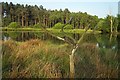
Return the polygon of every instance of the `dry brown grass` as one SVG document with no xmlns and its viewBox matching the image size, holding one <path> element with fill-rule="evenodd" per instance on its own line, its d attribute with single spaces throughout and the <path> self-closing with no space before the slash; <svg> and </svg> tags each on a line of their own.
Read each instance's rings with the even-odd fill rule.
<svg viewBox="0 0 120 80">
<path fill-rule="evenodd" d="M 2 43 L 4 47 L 3 55 L 4 57 L 3 61 L 9 62 L 10 60 L 10 64 L 5 64 L 2 66 L 10 69 L 4 72 L 3 71 L 3 77 L 15 78 L 18 77 L 24 77 L 28 78 L 32 77 L 36 78 L 45 77 L 51 78 L 62 77 L 62 75 L 64 75 L 61 70 L 65 63 L 67 62 L 70 63 L 67 61 L 65 61 L 67 57 L 65 57 L 69 54 L 66 51 L 67 48 L 63 50 L 61 49 L 66 46 L 63 46 L 63 47 L 56 45 L 51 45 L 44 41 L 39 40 L 35 39 L 37 40 L 31 40 L 24 42 L 20 43 L 16 43 L 13 41 L 7 41 Z M 65 62 L 64 63 L 60 62 L 61 60 Z M 8 60 L 6 57 L 7 55 L 9 58 Z M 9 55 L 10 52 L 13 55 Z M 60 69 L 60 65 L 62 66 Z M 8 66 L 11 65 L 11 67 Z M 4 69 L 2 70 L 4 71 Z"/>
<path fill-rule="evenodd" d="M 77 71 L 81 73 L 77 73 L 78 76 L 75 77 L 78 77 L 79 75 L 83 75 L 80 77 L 91 78 L 118 78 L 118 71 L 116 67 L 114 67 L 114 68 L 109 65 L 108 65 L 104 62 L 103 61 L 101 55 L 99 51 L 99 48 L 95 46 L 97 45 L 93 43 L 86 43 L 82 45 L 81 45 L 79 49 L 81 52 L 78 54 L 80 54 L 79 57 L 77 55 L 76 60 L 76 64 L 80 65 L 77 67 Z M 113 55 L 109 55 L 105 56 L 102 57 L 105 57 L 105 60 L 113 60 L 114 58 L 114 56 Z M 111 57 L 112 56 L 112 59 Z M 107 57 L 109 58 L 106 58 Z"/>
<path fill-rule="evenodd" d="M 3 51 L 2 49 L 3 57 L 3 78 L 44 78 L 68 78 L 69 76 L 69 54 L 71 53 L 71 49 L 67 44 L 61 45 L 57 45 L 53 44 L 43 41 L 35 39 L 36 40 L 31 40 L 24 42 L 20 42 L 20 43 L 12 41 L 0 42 L 3 46 Z M 75 77 L 82 78 L 117 78 L 118 76 L 118 72 L 117 68 L 111 66 L 106 64 L 103 60 L 109 60 L 114 58 L 113 54 L 112 56 L 107 54 L 102 57 L 101 56 L 98 46 L 97 48 L 95 43 L 83 43 L 79 48 L 76 54 L 75 55 Z"/>
</svg>

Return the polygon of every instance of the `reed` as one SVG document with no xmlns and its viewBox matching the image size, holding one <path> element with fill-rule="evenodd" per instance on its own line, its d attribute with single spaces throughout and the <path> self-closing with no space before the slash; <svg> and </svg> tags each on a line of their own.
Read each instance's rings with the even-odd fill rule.
<svg viewBox="0 0 120 80">
<path fill-rule="evenodd" d="M 50 42 L 46 41 L 38 40 L 36 39 L 34 40 L 35 39 L 23 42 L 16 42 L 11 40 L 3 42 L 4 41 L 0 41 L 0 45 L 2 45 L 2 70 L 3 78 L 69 78 L 70 76 L 69 61 L 70 63 L 69 55 L 72 52 L 70 52 L 72 49 L 69 45 L 65 44 L 54 44 Z M 108 53 L 104 54 L 102 54 L 99 52 L 99 48 L 93 43 L 83 43 L 83 44 L 79 46 L 74 56 L 74 60 L 75 78 L 117 78 L 118 76 L 118 68 L 119 64 L 117 62 L 116 56 L 114 59 L 114 55 L 108 55 Z M 110 60 L 114 61 L 115 62 L 111 62 Z"/>
</svg>

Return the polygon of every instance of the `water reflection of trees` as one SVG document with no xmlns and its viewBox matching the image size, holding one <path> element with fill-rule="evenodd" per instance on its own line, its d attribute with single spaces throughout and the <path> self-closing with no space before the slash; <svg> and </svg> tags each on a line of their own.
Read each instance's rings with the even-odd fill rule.
<svg viewBox="0 0 120 80">
<path fill-rule="evenodd" d="M 26 41 L 32 39 L 37 39 L 46 40 L 50 41 L 54 43 L 63 43 L 63 41 L 59 40 L 52 36 L 47 33 L 43 32 L 26 32 L 20 31 L 22 32 L 13 31 L 15 32 L 4 32 L 2 36 L 2 39 L 5 40 L 11 39 L 15 41 Z M 56 35 L 61 35 L 62 37 L 62 34 L 58 34 Z"/>
<path fill-rule="evenodd" d="M 112 38 L 111 35 L 107 34 L 103 34 L 101 35 L 96 35 L 96 37 L 98 44 L 99 48 L 104 49 L 113 49 L 111 50 L 117 49 L 117 39 L 116 41 L 117 36 L 116 35 L 112 35 Z"/>
<path fill-rule="evenodd" d="M 111 39 L 109 34 L 107 35 L 97 35 L 96 38 L 98 43 L 97 48 L 98 46 L 102 54 L 107 54 L 112 55 L 113 53 L 113 55 L 117 54 L 118 47 L 117 36 L 115 35 L 113 35 Z"/>
</svg>

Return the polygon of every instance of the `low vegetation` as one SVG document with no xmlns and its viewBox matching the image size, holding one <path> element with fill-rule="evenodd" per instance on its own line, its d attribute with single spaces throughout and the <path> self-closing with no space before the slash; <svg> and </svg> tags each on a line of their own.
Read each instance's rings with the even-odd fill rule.
<svg viewBox="0 0 120 80">
<path fill-rule="evenodd" d="M 26 42 L 20 43 L 12 41 L 3 42 L 3 63 L 2 67 L 3 73 L 3 78 L 18 78 L 22 77 L 27 78 L 32 78 L 48 77 L 52 78 L 57 77 L 68 77 L 69 75 L 69 62 L 67 58 L 68 52 L 67 48 L 63 45 L 57 46 L 59 45 L 53 45 L 47 42 L 48 43 L 38 40 L 31 40 Z M 64 50 L 60 50 L 63 48 L 64 48 Z"/>
<path fill-rule="evenodd" d="M 32 27 L 34 28 L 38 28 L 39 29 L 43 27 L 43 25 L 39 23 L 36 24 Z"/>
<path fill-rule="evenodd" d="M 2 28 L 2 31 L 9 31 L 7 32 L 12 31 L 34 31 L 45 32 L 40 28 L 11 28 L 6 27 Z M 84 32 L 86 30 L 82 29 L 64 29 L 64 32 L 69 33 L 79 33 L 80 34 Z M 47 28 L 47 30 L 52 32 L 53 33 L 62 33 L 61 30 L 62 29 L 59 29 Z M 93 30 L 88 30 L 87 33 L 93 33 Z M 100 31 L 94 31 L 95 34 L 100 33 L 102 32 Z"/>
<path fill-rule="evenodd" d="M 68 24 L 63 28 L 66 29 L 73 29 L 73 26 L 69 24 Z"/>
<path fill-rule="evenodd" d="M 11 22 L 8 26 L 8 28 L 19 28 L 20 26 L 21 25 L 17 22 Z"/>
<path fill-rule="evenodd" d="M 31 28 L 33 27 L 29 28 L 11 28 L 6 27 L 2 28 L 2 31 L 41 31 L 42 32 L 41 28 Z"/>
<path fill-rule="evenodd" d="M 56 24 L 51 28 L 56 29 L 60 29 L 65 25 L 61 23 L 58 23 Z"/>
<path fill-rule="evenodd" d="M 71 51 L 71 47 L 66 44 L 54 44 L 48 41 L 43 41 L 35 39 L 36 40 L 31 40 L 24 42 L 16 42 L 11 40 L 3 42 L 0 43 L 3 47 L 2 48 L 2 70 L 3 78 L 44 78 L 69 78 L 69 55 Z M 107 61 L 105 57 L 109 57 L 110 58 L 107 58 L 108 61 L 112 59 L 113 60 L 114 60 L 112 55 L 112 58 L 111 55 L 107 55 L 103 54 L 104 56 L 106 56 L 102 58 L 99 53 L 99 49 L 97 48 L 95 44 L 89 43 L 90 44 L 83 43 L 79 48 L 76 55 L 75 56 L 75 77 L 84 78 L 116 78 L 118 77 L 118 73 L 117 64 L 114 68 L 112 65 L 114 64 L 107 64 L 103 61 Z M 88 49 L 90 50 L 85 50 Z"/>
</svg>

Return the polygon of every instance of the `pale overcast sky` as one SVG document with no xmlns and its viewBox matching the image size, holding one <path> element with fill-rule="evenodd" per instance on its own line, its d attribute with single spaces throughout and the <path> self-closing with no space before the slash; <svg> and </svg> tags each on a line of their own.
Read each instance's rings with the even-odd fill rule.
<svg viewBox="0 0 120 80">
<path fill-rule="evenodd" d="M 91 0 L 93 1 L 89 0 L 59 0 L 61 1 L 55 0 L 1 0 L 0 2 L 13 2 L 15 4 L 17 3 L 22 4 L 35 5 L 39 5 L 37 6 L 43 5 L 44 8 L 48 9 L 52 9 L 52 10 L 56 9 L 60 10 L 58 9 L 63 9 L 67 8 L 72 12 L 79 12 L 79 11 L 83 12 L 87 12 L 87 13 L 92 15 L 96 15 L 103 18 L 104 17 L 111 11 L 112 15 L 116 16 L 118 13 L 118 1 L 120 0 Z"/>
</svg>

